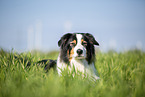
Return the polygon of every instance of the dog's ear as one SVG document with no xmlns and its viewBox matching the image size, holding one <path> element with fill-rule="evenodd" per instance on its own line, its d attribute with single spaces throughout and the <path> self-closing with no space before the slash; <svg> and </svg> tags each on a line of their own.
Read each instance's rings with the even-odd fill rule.
<svg viewBox="0 0 145 97">
<path fill-rule="evenodd" d="M 58 40 L 58 45 L 59 47 L 65 44 L 66 44 L 66 43 L 70 37 L 71 36 L 73 35 L 70 33 L 66 33 L 68 34 L 63 35 L 59 41 Z"/>
<path fill-rule="evenodd" d="M 92 37 L 94 36 L 89 33 L 85 33 L 85 35 L 92 44 L 100 46 L 99 45 L 99 43 L 94 39 L 96 38 Z"/>
</svg>

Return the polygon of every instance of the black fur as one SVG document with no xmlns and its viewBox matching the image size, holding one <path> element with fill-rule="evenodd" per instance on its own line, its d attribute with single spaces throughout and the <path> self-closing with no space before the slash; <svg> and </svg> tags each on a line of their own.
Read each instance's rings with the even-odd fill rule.
<svg viewBox="0 0 145 97">
<path fill-rule="evenodd" d="M 23 63 L 27 65 L 25 67 L 27 68 L 31 66 L 32 64 L 35 65 L 35 64 L 39 66 L 44 67 L 44 71 L 45 69 L 47 73 L 50 68 L 56 69 L 56 66 L 57 60 L 46 59 L 38 61 L 39 62 L 33 62 L 30 60 L 27 59 L 29 58 L 23 58 L 19 56 L 14 56 L 16 60 L 17 58 L 18 62 L 22 63 L 25 62 Z"/>
<path fill-rule="evenodd" d="M 83 37 L 86 42 L 87 40 L 87 48 L 86 46 L 87 52 L 87 59 L 86 59 L 88 62 L 88 64 L 92 64 L 90 63 L 95 62 L 95 49 L 94 45 L 98 45 L 99 47 L 99 44 L 91 34 L 87 33 L 83 34 Z"/>
<path fill-rule="evenodd" d="M 61 54 L 60 52 L 60 59 L 61 57 L 60 61 L 64 61 L 65 63 L 69 64 L 69 56 L 67 54 L 68 49 L 70 51 L 71 51 L 72 48 L 71 47 L 69 43 L 74 39 L 76 39 L 75 34 L 69 33 L 68 33 L 63 36 L 61 38 L 58 42 L 58 46 L 60 46 L 61 50 L 60 49 Z M 69 52 L 69 53 L 70 53 L 70 52 Z"/>
<path fill-rule="evenodd" d="M 39 61 L 35 64 L 42 65 L 43 64 L 44 66 L 44 70 L 48 70 L 47 71 L 52 68 L 55 69 L 56 69 L 56 66 L 57 60 L 46 59 L 44 60 Z"/>
</svg>

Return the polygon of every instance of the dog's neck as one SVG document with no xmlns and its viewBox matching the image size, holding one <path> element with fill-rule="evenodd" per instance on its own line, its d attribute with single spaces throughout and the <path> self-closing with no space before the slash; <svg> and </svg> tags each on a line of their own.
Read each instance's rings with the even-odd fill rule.
<svg viewBox="0 0 145 97">
<path fill-rule="evenodd" d="M 79 72 L 85 73 L 86 71 L 91 65 L 94 66 L 94 63 L 88 64 L 88 61 L 85 59 L 77 59 L 73 58 L 71 59 L 69 64 L 64 62 L 63 60 L 60 60 L 60 56 L 58 56 L 57 62 L 57 66 L 58 68 L 57 69 L 59 74 L 61 72 L 60 69 L 63 70 L 63 69 L 68 67 L 70 70 L 75 69 L 77 71 L 81 71 Z"/>
<path fill-rule="evenodd" d="M 85 70 L 88 66 L 88 61 L 87 63 L 86 59 L 77 59 L 73 58 L 70 62 L 70 66 L 73 67 L 75 67 L 75 70 L 81 71 L 83 74 L 85 71 Z"/>
<path fill-rule="evenodd" d="M 86 59 L 79 60 L 81 59 L 77 60 L 78 59 L 72 59 L 70 62 L 70 64 L 68 64 L 60 60 L 60 56 L 58 56 L 57 63 L 57 70 L 59 75 L 61 75 L 61 70 L 65 70 L 63 69 L 67 68 L 71 71 L 73 69 L 75 69 L 76 73 L 78 71 L 88 76 L 88 75 L 91 76 L 96 79 L 99 79 L 99 76 L 98 78 L 97 73 L 93 62 L 90 64 L 89 65 Z"/>
</svg>

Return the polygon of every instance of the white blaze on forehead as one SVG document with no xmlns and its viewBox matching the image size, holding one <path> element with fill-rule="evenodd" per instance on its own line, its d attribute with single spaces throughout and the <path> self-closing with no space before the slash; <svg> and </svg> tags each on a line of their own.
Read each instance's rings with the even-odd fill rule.
<svg viewBox="0 0 145 97">
<path fill-rule="evenodd" d="M 77 40 L 77 44 L 81 44 L 82 35 L 80 34 L 76 34 Z"/>
</svg>

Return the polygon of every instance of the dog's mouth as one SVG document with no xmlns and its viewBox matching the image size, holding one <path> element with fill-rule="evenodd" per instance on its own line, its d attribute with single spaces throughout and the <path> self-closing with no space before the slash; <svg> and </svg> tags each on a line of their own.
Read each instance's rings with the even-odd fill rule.
<svg viewBox="0 0 145 97">
<path fill-rule="evenodd" d="M 73 56 L 68 58 L 71 59 L 73 58 L 78 60 L 85 59 L 86 59 L 86 57 L 79 55 L 77 56 Z"/>
<path fill-rule="evenodd" d="M 80 56 L 76 56 L 75 59 L 85 59 L 85 57 L 83 56 L 78 55 Z"/>
</svg>

